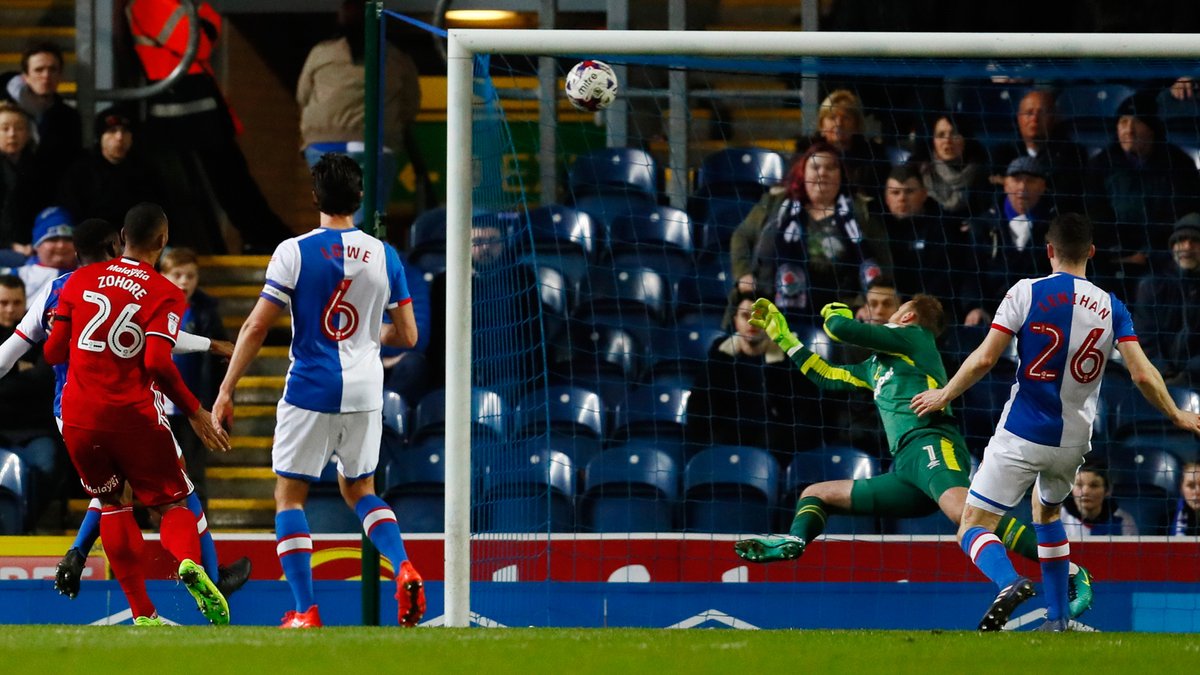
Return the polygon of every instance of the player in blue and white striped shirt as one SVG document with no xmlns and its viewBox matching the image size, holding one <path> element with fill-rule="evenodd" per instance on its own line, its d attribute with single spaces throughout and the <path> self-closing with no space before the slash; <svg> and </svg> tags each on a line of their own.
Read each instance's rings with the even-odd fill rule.
<svg viewBox="0 0 1200 675">
<path fill-rule="evenodd" d="M 1015 336 L 1021 365 L 997 430 L 986 449 L 984 459 L 971 485 L 959 531 L 962 547 L 976 565 L 1001 589 L 978 626 L 981 631 L 1000 630 L 1018 605 L 1035 594 L 1031 580 L 1018 575 L 992 530 L 1003 515 L 1013 508 L 1031 485 L 1035 486 L 1032 507 L 1047 604 L 1047 620 L 1038 630 L 1057 631 L 1067 630 L 1069 546 L 1060 516 L 1061 504 L 1070 495 L 1075 475 L 1088 451 L 1102 375 L 1115 345 L 1140 393 L 1178 427 L 1200 434 L 1200 416 L 1177 408 L 1162 379 L 1137 342 L 1129 312 L 1121 301 L 1085 279 L 1087 262 L 1094 254 L 1091 221 L 1073 213 L 1056 218 L 1047 234 L 1047 253 L 1054 273 L 1045 278 L 1021 280 L 1005 295 L 989 334 L 945 387 L 915 395 L 911 406 L 920 416 L 942 409 L 990 370 Z"/>
<path fill-rule="evenodd" d="M 320 212 L 320 228 L 280 243 L 270 261 L 260 299 L 241 329 L 228 371 L 213 407 L 215 424 L 231 422 L 233 390 L 264 342 L 269 327 L 286 307 L 291 311 L 293 337 L 283 399 L 279 402 L 271 462 L 277 477 L 276 498 L 277 552 L 297 605 L 284 616 L 283 628 L 317 627 L 321 624 L 313 592 L 311 571 L 312 539 L 303 509 L 311 482 L 318 479 L 331 457 L 336 457 L 342 496 L 362 520 L 365 533 L 394 566 L 401 625 L 416 626 L 425 608 L 422 580 L 407 558 L 394 512 L 374 492 L 373 477 L 378 461 L 382 429 L 383 373 L 379 346 L 411 347 L 417 340 L 417 329 L 403 268 L 394 248 L 354 227 L 352 217 L 362 199 L 362 174 L 356 163 L 345 155 L 328 153 L 312 168 L 314 197 Z M 383 326 L 385 310 L 394 323 Z"/>
</svg>

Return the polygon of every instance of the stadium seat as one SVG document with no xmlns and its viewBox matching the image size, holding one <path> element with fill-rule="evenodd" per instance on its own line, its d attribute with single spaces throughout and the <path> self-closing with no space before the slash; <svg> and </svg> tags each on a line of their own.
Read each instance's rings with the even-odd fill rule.
<svg viewBox="0 0 1200 675">
<path fill-rule="evenodd" d="M 668 384 L 655 384 L 637 386 L 616 406 L 613 434 L 614 439 L 641 438 L 668 439 L 684 439 L 687 421 L 687 407 L 691 390 Z"/>
<path fill-rule="evenodd" d="M 752 147 L 725 148 L 703 158 L 696 175 L 695 195 L 702 197 L 740 195 L 757 200 L 766 189 L 781 182 L 786 170 L 784 158 L 774 151 Z"/>
<path fill-rule="evenodd" d="M 679 505 L 681 477 L 679 466 L 674 458 L 655 447 L 652 441 L 633 441 L 626 444 L 606 450 L 589 461 L 586 466 L 584 486 L 581 503 L 581 514 L 584 527 L 592 532 L 664 532 L 673 530 Z"/>
<path fill-rule="evenodd" d="M 1180 463 L 1177 458 L 1166 450 L 1145 448 L 1130 451 L 1125 445 L 1110 452 L 1107 461 L 1108 474 L 1113 488 L 1113 495 L 1119 506 L 1129 512 L 1138 525 L 1140 535 L 1166 535 L 1168 514 L 1179 494 Z"/>
<path fill-rule="evenodd" d="M 568 179 L 570 191 L 577 201 L 582 197 L 592 195 L 616 194 L 621 195 L 631 194 L 653 203 L 657 200 L 658 172 L 656 163 L 647 151 L 630 148 L 607 148 L 579 155 L 570 167 Z"/>
<path fill-rule="evenodd" d="M 709 354 L 715 344 L 729 336 L 728 332 L 715 327 L 682 326 L 675 329 L 673 338 L 652 347 L 650 354 L 652 362 L 643 380 L 648 383 L 657 384 L 694 384 L 700 376 L 704 374 L 709 358 Z"/>
<path fill-rule="evenodd" d="M 663 329 L 670 319 L 673 308 L 670 283 L 665 276 L 650 268 L 638 267 L 634 268 L 595 268 L 589 276 L 573 314 L 575 318 L 591 323 L 618 326 L 636 336 L 641 345 L 650 345 L 670 336 Z"/>
<path fill-rule="evenodd" d="M 29 492 L 32 486 L 30 471 L 24 462 L 14 453 L 5 449 L 0 449 L 0 535 L 16 535 L 25 534 L 28 509 Z"/>
<path fill-rule="evenodd" d="M 760 200 L 758 197 L 714 196 L 705 198 L 692 198 L 688 210 L 698 232 L 698 257 L 709 257 L 715 254 L 726 253 L 730 250 L 730 241 L 733 233 Z"/>
<path fill-rule="evenodd" d="M 768 451 L 751 447 L 719 445 L 703 450 L 688 462 L 685 470 L 684 487 L 685 491 L 684 522 L 685 530 L 693 532 L 736 533 L 758 533 L 771 531 L 775 509 L 778 502 L 779 466 Z"/>
<path fill-rule="evenodd" d="M 1175 427 L 1136 390 L 1131 390 L 1118 402 L 1110 435 L 1116 440 L 1135 433 L 1153 433 L 1164 434 L 1172 431 Z M 1171 397 L 1180 409 L 1192 412 L 1200 412 L 1200 393 L 1195 390 L 1181 387 L 1167 387 Z"/>
<path fill-rule="evenodd" d="M 972 127 L 980 130 L 979 138 L 1012 139 L 1017 138 L 1016 127 L 1016 113 L 1021 99 L 1029 89 L 1008 84 L 993 84 L 981 86 L 959 87 L 947 92 L 947 103 L 952 111 L 967 119 Z"/>
<path fill-rule="evenodd" d="M 517 438 L 544 434 L 553 438 L 556 449 L 560 449 L 568 455 L 576 466 L 583 467 L 591 457 L 600 452 L 606 435 L 607 410 L 603 400 L 595 390 L 569 385 L 551 385 L 528 395 L 517 404 L 514 413 Z"/>
<path fill-rule="evenodd" d="M 690 217 L 683 211 L 667 206 L 658 206 L 643 209 L 615 218 L 610 229 L 610 252 L 613 265 L 619 268 L 631 269 L 639 267 L 653 269 L 664 275 L 672 283 L 695 274 L 693 227 Z"/>
<path fill-rule="evenodd" d="M 646 353 L 641 341 L 636 335 L 620 326 L 601 323 L 596 324 L 580 321 L 571 321 L 565 334 L 553 343 L 551 349 L 553 363 L 550 378 L 551 383 L 583 386 L 597 391 L 609 407 L 623 399 L 630 383 L 637 381 L 646 360 Z"/>
<path fill-rule="evenodd" d="M 678 325 L 719 327 L 723 321 L 729 300 L 732 284 L 723 268 L 715 265 L 705 265 L 697 269 L 696 274 L 679 280 L 673 290 L 675 320 Z"/>
<path fill-rule="evenodd" d="M 1117 116 L 1119 107 L 1136 92 L 1133 88 L 1118 84 L 1072 85 L 1063 88 L 1058 95 L 1056 102 L 1058 116 L 1069 129 L 1072 140 L 1087 147 L 1103 147 L 1115 140 Z"/>
<path fill-rule="evenodd" d="M 856 448 L 840 446 L 830 446 L 796 454 L 786 471 L 781 506 L 781 524 L 783 531 L 787 530 L 794 515 L 794 506 L 806 486 L 821 482 L 835 480 L 854 480 L 874 477 L 880 473 L 879 463 L 875 458 Z M 832 534 L 874 534 L 878 532 L 877 519 L 873 516 L 858 516 L 834 515 L 829 518 L 824 532 Z"/>
<path fill-rule="evenodd" d="M 528 212 L 532 244 L 532 258 L 537 265 L 549 265 L 557 268 L 569 279 L 572 287 L 577 287 L 586 277 L 589 265 L 596 261 L 600 253 L 607 248 L 606 230 L 586 212 L 562 205 L 553 204 L 539 207 Z"/>
<path fill-rule="evenodd" d="M 1010 394 L 1013 381 L 1010 376 L 989 374 L 985 376 L 974 385 L 966 390 L 958 402 L 952 404 L 951 409 L 961 422 L 964 436 L 969 448 L 973 454 L 980 455 L 994 433 Z"/>
<path fill-rule="evenodd" d="M 407 436 L 409 425 L 408 419 L 409 413 L 409 407 L 405 398 L 395 391 L 385 390 L 382 411 L 384 422 L 384 426 L 393 430 L 402 438 Z"/>
<path fill-rule="evenodd" d="M 538 448 L 538 439 L 516 446 L 508 458 L 498 458 L 488 465 L 484 490 L 480 506 L 484 513 L 481 525 L 482 532 L 568 532 L 574 529 L 575 468 L 570 458 L 562 452 Z"/>
<path fill-rule="evenodd" d="M 1167 132 L 1167 140 L 1177 145 L 1184 146 L 1200 146 L 1200 100 L 1194 97 L 1189 99 L 1181 100 L 1175 99 L 1170 93 L 1169 89 L 1164 88 L 1157 98 L 1158 108 L 1158 115 L 1165 125 Z"/>
<path fill-rule="evenodd" d="M 893 167 L 897 167 L 902 166 L 908 163 L 912 156 L 912 151 L 897 145 L 888 145 L 885 149 L 889 164 Z"/>
<path fill-rule="evenodd" d="M 385 389 L 398 393 L 407 400 L 418 400 L 428 391 L 431 375 L 425 354 L 415 351 L 404 351 L 397 356 L 395 362 L 391 367 L 385 382 Z"/>
<path fill-rule="evenodd" d="M 1130 454 L 1152 450 L 1160 450 L 1168 453 L 1175 457 L 1181 465 L 1185 463 L 1200 461 L 1200 441 L 1194 435 L 1185 433 L 1172 433 L 1168 434 L 1140 434 L 1126 437 L 1120 441 L 1119 452 Z"/>
<path fill-rule="evenodd" d="M 444 532 L 445 488 L 445 474 L 444 445 L 437 443 L 426 443 L 420 447 L 401 452 L 383 468 L 382 480 L 378 483 L 381 496 L 394 509 L 401 532 Z"/>
<path fill-rule="evenodd" d="M 408 259 L 410 263 L 428 272 L 435 273 L 445 269 L 446 233 L 446 207 L 437 207 L 428 210 L 417 216 L 409 230 L 409 238 Z"/>
<path fill-rule="evenodd" d="M 542 313 L 543 324 L 546 335 L 552 337 L 565 328 L 573 300 L 577 292 L 573 282 L 556 267 L 545 264 L 533 264 L 530 273 L 537 281 L 538 292 Z"/>
<path fill-rule="evenodd" d="M 312 533 L 352 533 L 361 531 L 362 524 L 354 510 L 347 506 L 340 492 L 337 476 L 336 461 L 331 461 L 326 466 L 318 480 L 310 483 L 308 497 L 304 510 Z"/>
<path fill-rule="evenodd" d="M 508 436 L 506 426 L 508 415 L 506 404 L 497 392 L 482 387 L 474 387 L 471 391 L 472 439 L 484 442 L 504 442 Z M 437 389 L 426 394 L 419 402 L 412 417 L 412 430 L 410 434 L 410 441 L 415 442 L 428 435 L 443 435 L 445 430 L 446 410 L 445 389 Z"/>
</svg>

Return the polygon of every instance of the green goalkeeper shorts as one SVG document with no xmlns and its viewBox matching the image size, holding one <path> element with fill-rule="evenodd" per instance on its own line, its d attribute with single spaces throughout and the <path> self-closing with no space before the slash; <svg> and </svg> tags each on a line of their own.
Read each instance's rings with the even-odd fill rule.
<svg viewBox="0 0 1200 675">
<path fill-rule="evenodd" d="M 965 448 L 965 443 L 959 434 L 934 432 L 922 434 L 908 439 L 894 456 L 893 466 L 888 473 L 868 479 L 855 480 L 851 492 L 851 512 L 858 514 L 870 514 L 896 518 L 921 517 L 938 511 L 938 498 L 947 490 L 954 487 L 969 487 L 970 457 Z"/>
</svg>

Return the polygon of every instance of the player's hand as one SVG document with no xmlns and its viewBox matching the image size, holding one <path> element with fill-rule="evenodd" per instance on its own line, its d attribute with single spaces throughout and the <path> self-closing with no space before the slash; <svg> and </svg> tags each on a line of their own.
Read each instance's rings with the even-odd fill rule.
<svg viewBox="0 0 1200 675">
<path fill-rule="evenodd" d="M 229 451 L 231 447 L 228 434 L 219 424 L 215 424 L 211 413 L 201 406 L 188 418 L 193 429 L 204 445 L 212 450 Z"/>
<path fill-rule="evenodd" d="M 945 408 L 950 402 L 943 389 L 931 389 L 920 393 L 913 397 L 910 403 L 910 408 L 920 417 L 939 411 Z"/>
<path fill-rule="evenodd" d="M 820 313 L 824 322 L 823 329 L 826 334 L 833 340 L 840 342 L 841 340 L 829 330 L 828 323 L 829 319 L 834 316 L 839 316 L 852 320 L 854 317 L 852 312 L 848 306 L 843 303 L 835 302 L 826 304 L 822 309 Z"/>
<path fill-rule="evenodd" d="M 1188 431 L 1194 434 L 1200 434 L 1200 414 L 1181 410 L 1177 416 L 1171 421 L 1179 428 Z"/>
<path fill-rule="evenodd" d="M 223 392 L 220 392 L 213 404 L 211 416 L 211 426 L 224 432 L 232 427 L 233 417 L 233 402 L 231 396 Z"/>
<path fill-rule="evenodd" d="M 752 307 L 749 323 L 765 331 L 768 336 L 786 352 L 802 343 L 789 328 L 784 316 L 772 302 L 765 298 L 758 298 Z"/>
<path fill-rule="evenodd" d="M 210 344 L 209 353 L 227 360 L 231 358 L 235 345 L 231 341 L 211 339 Z"/>
</svg>

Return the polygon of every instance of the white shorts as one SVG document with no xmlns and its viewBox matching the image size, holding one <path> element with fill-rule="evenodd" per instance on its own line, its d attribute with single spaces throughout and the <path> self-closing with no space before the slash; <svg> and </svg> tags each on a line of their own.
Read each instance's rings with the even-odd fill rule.
<svg viewBox="0 0 1200 675">
<path fill-rule="evenodd" d="M 975 507 L 1003 516 L 1017 505 L 1031 485 L 1035 485 L 1038 497 L 1044 505 L 1059 505 L 1071 494 L 1076 473 L 1091 445 L 1068 447 L 1045 446 L 1023 439 L 1002 428 L 997 430 L 985 450 L 983 461 L 971 482 L 967 503 Z"/>
<path fill-rule="evenodd" d="M 358 479 L 373 474 L 377 468 L 382 432 L 382 415 L 380 410 L 344 413 L 322 413 L 299 408 L 281 400 L 277 408 L 277 421 L 272 452 L 272 469 L 277 475 L 304 480 L 316 480 L 331 459 L 336 456 L 338 473 L 349 479 Z"/>
</svg>

